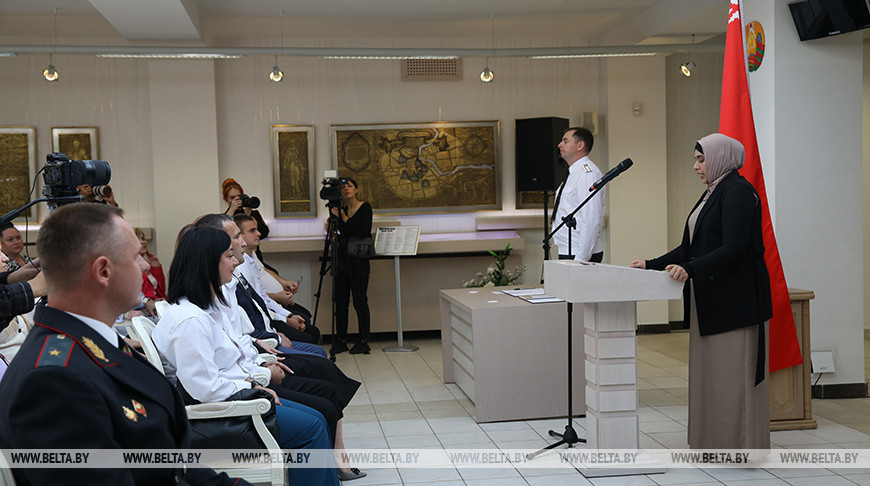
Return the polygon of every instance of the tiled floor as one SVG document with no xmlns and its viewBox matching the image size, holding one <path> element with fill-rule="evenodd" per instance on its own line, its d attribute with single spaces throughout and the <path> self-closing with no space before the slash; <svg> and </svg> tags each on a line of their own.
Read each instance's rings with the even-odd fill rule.
<svg viewBox="0 0 870 486">
<path fill-rule="evenodd" d="M 477 424 L 472 417 L 474 405 L 455 384 L 443 384 L 441 344 L 439 339 L 412 338 L 410 342 L 421 347 L 419 351 L 410 353 L 385 353 L 381 349 L 396 342 L 373 342 L 371 355 L 339 354 L 337 363 L 348 375 L 364 383 L 345 412 L 344 436 L 348 449 L 415 448 L 492 448 L 534 450 L 552 442 L 546 431 L 564 429 L 564 419 Z M 352 482 L 353 486 L 405 484 L 462 485 L 699 485 L 703 484 L 768 485 L 811 485 L 870 484 L 870 470 L 846 469 L 671 469 L 667 473 L 640 476 L 587 479 L 573 469 L 498 468 L 406 469 L 370 469 L 366 478 Z M 641 448 L 686 448 L 688 333 L 677 333 L 639 336 L 638 358 Z M 870 399 L 813 400 L 814 415 L 820 426 L 814 430 L 772 432 L 773 447 L 808 448 L 870 448 Z M 584 419 L 575 419 L 575 428 L 580 436 L 584 436 Z"/>
</svg>

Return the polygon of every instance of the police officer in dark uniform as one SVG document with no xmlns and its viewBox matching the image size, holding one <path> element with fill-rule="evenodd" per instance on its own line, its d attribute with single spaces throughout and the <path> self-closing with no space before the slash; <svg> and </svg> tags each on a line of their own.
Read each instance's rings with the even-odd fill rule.
<svg viewBox="0 0 870 486">
<path fill-rule="evenodd" d="M 162 374 L 136 353 L 131 351 L 111 328 L 116 317 L 136 305 L 141 284 L 141 273 L 137 261 L 140 246 L 131 226 L 121 218 L 122 210 L 108 205 L 74 204 L 56 209 L 41 228 L 37 246 L 48 285 L 48 305 L 37 307 L 31 331 L 0 383 L 0 449 L 185 449 L 190 445 L 190 429 L 183 403 L 177 391 Z M 161 485 L 165 484 L 248 485 L 247 481 L 234 479 L 207 468 L 127 468 L 118 463 L 116 468 L 13 468 L 13 474 L 18 485 L 81 484 L 106 485 Z"/>
</svg>

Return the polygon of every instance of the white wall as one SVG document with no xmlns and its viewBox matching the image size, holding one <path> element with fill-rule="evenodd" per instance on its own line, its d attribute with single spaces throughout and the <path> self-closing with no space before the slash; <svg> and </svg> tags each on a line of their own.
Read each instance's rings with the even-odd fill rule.
<svg viewBox="0 0 870 486">
<path fill-rule="evenodd" d="M 215 211 L 211 197 L 213 188 L 219 184 L 217 167 L 218 151 L 215 116 L 214 69 L 212 62 L 184 61 L 150 61 L 148 66 L 151 122 L 153 135 L 151 141 L 153 156 L 155 207 L 156 249 L 158 255 L 164 255 L 164 263 L 170 262 L 166 256 L 173 253 L 178 231 L 197 217 Z"/>
<path fill-rule="evenodd" d="M 666 59 L 662 57 L 644 58 L 615 58 L 607 61 L 607 114 L 608 146 L 611 156 L 607 167 L 613 167 L 625 158 L 631 157 L 635 165 L 608 185 L 610 253 L 609 262 L 619 265 L 626 265 L 635 258 L 647 258 L 667 252 L 667 167 L 666 134 L 667 128 L 665 75 Z M 660 324 L 668 322 L 667 301 L 642 302 L 638 306 L 638 324 Z M 634 103 L 640 103 L 640 116 L 634 116 L 632 108 Z M 607 170 L 602 163 L 602 171 Z"/>
</svg>

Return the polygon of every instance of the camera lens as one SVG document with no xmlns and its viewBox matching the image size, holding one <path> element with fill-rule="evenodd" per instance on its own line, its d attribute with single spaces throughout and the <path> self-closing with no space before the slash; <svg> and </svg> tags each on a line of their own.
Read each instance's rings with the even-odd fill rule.
<svg viewBox="0 0 870 486">
<path fill-rule="evenodd" d="M 99 186 L 108 184 L 111 176 L 111 169 L 108 162 L 100 160 L 81 160 L 84 170 L 84 183 L 93 186 Z"/>
<path fill-rule="evenodd" d="M 242 207 L 246 207 L 254 209 L 258 208 L 260 205 L 260 201 L 258 197 L 253 197 L 243 194 L 239 196 L 242 203 Z"/>
<path fill-rule="evenodd" d="M 112 193 L 111 187 L 107 185 L 101 185 L 99 186 L 93 186 L 92 190 L 94 194 L 103 197 L 110 197 Z"/>
</svg>

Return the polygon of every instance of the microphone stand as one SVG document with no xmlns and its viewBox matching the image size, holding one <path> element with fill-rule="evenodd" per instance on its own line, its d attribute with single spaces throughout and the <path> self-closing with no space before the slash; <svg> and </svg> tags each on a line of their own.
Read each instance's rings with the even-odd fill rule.
<svg viewBox="0 0 870 486">
<path fill-rule="evenodd" d="M 544 203 L 544 233 L 546 233 L 548 228 L 551 224 L 549 214 L 548 202 L 549 196 L 549 191 L 543 191 Z M 549 242 L 549 237 L 546 237 L 543 243 L 544 257 L 544 261 L 550 260 L 550 250 L 551 246 Z M 540 283 L 542 286 L 544 283 L 544 267 L 542 261 L 542 269 Z M 556 194 L 554 191 L 554 195 Z"/>
<path fill-rule="evenodd" d="M 570 448 L 577 443 L 587 443 L 586 439 L 579 438 L 572 422 L 573 412 L 573 303 L 567 302 L 568 328 L 568 357 L 567 412 L 567 424 L 563 433 L 559 433 L 552 430 L 548 431 L 549 435 L 560 440 L 533 453 L 526 454 L 527 459 L 533 459 L 546 451 L 565 444 Z M 569 214 L 562 218 L 562 222 L 544 238 L 545 259 L 549 259 L 549 242 L 556 233 L 564 226 L 569 227 L 568 252 L 570 256 L 572 243 L 571 232 L 576 226 L 575 214 L 592 199 L 606 184 L 601 184 Z"/>
</svg>

